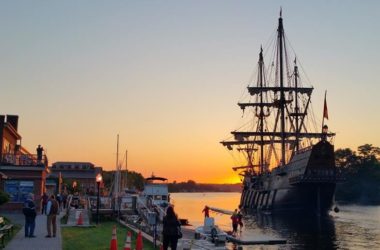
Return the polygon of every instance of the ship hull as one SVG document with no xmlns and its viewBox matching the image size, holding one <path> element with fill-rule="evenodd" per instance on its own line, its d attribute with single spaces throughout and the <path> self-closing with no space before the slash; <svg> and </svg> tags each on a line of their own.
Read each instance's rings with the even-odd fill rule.
<svg viewBox="0 0 380 250">
<path fill-rule="evenodd" d="M 336 185 L 338 178 L 335 165 L 335 159 L 333 146 L 326 141 L 322 141 L 313 147 L 298 154 L 285 166 L 274 169 L 271 173 L 267 174 L 246 176 L 245 179 L 240 203 L 240 207 L 249 211 L 257 211 L 273 213 L 291 212 L 298 211 L 307 213 L 324 214 L 331 210 L 334 204 L 334 197 Z"/>
<path fill-rule="evenodd" d="M 249 211 L 254 211 L 274 213 L 283 213 L 299 211 L 305 213 L 324 214 L 331 210 L 334 203 L 335 184 L 323 184 L 321 185 L 301 185 L 294 187 L 285 188 L 280 190 L 262 190 L 248 189 L 243 191 L 241 207 Z"/>
</svg>

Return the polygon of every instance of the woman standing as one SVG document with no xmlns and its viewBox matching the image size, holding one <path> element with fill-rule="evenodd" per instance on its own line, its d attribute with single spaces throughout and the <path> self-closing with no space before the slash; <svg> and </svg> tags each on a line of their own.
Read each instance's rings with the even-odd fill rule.
<svg viewBox="0 0 380 250">
<path fill-rule="evenodd" d="M 177 248 L 178 239 L 182 237 L 181 229 L 180 227 L 180 223 L 178 220 L 177 216 L 174 211 L 174 208 L 171 206 L 169 206 L 166 211 L 166 215 L 163 219 L 163 246 L 164 250 L 167 250 L 169 246 L 170 246 L 172 250 L 176 250 Z"/>
</svg>

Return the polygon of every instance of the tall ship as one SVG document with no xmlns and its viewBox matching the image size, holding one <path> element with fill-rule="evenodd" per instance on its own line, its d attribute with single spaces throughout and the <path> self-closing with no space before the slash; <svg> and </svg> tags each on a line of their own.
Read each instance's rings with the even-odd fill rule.
<svg viewBox="0 0 380 250">
<path fill-rule="evenodd" d="M 314 88 L 308 85 L 308 77 L 299 69 L 300 63 L 293 50 L 288 49 L 288 41 L 284 31 L 282 15 L 280 11 L 277 30 L 274 34 L 265 55 L 263 48 L 260 49 L 257 70 L 257 78 L 248 85 L 246 97 L 238 103 L 243 112 L 244 125 L 232 132 L 230 138 L 221 142 L 233 155 L 239 165 L 233 168 L 242 176 L 243 188 L 239 207 L 247 211 L 261 211 L 269 213 L 286 212 L 309 212 L 320 215 L 328 212 L 333 207 L 336 184 L 339 178 L 335 162 L 335 156 L 333 142 L 335 134 L 330 132 L 325 122 L 328 117 L 325 93 L 325 98 L 322 122 L 318 122 L 313 114 L 311 98 Z M 270 59 L 270 67 L 265 66 L 264 57 Z"/>
</svg>

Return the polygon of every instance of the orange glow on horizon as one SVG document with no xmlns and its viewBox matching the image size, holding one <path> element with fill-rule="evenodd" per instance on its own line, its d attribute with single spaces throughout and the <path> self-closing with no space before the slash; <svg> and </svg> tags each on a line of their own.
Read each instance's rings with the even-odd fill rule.
<svg viewBox="0 0 380 250">
<path fill-rule="evenodd" d="M 239 175 L 235 174 L 237 173 L 232 173 L 234 174 L 232 175 L 228 178 L 224 179 L 219 183 L 222 184 L 232 184 L 241 183 L 241 179 L 240 179 Z"/>
<path fill-rule="evenodd" d="M 252 116 L 251 111 L 243 113 L 236 103 L 248 98 L 246 87 L 256 83 L 255 72 L 258 51 L 263 41 L 269 41 L 277 25 L 278 3 L 265 1 L 258 9 L 253 1 L 246 1 L 237 8 L 232 1 L 216 5 L 207 3 L 201 10 L 195 1 L 183 1 L 174 7 L 186 11 L 188 17 L 200 16 L 189 21 L 178 11 L 172 11 L 172 3 L 148 4 L 138 1 L 123 1 L 119 4 L 93 4 L 89 7 L 83 0 L 75 2 L 75 13 L 69 8 L 60 8 L 57 2 L 48 7 L 39 2 L 33 2 L 37 15 L 25 15 L 28 5 L 21 8 L 16 1 L 3 2 L 7 15 L 2 15 L 6 49 L 2 52 L 3 70 L 0 76 L 3 83 L 0 100 L 1 114 L 19 115 L 18 131 L 22 138 L 21 145 L 34 155 L 39 144 L 44 148 L 50 165 L 58 161 L 89 162 L 108 171 L 116 169 L 116 136 L 120 134 L 119 161 L 125 169 L 125 153 L 128 149 L 128 170 L 140 173 L 145 177 L 154 175 L 167 178 L 169 182 L 185 182 L 191 179 L 197 183 L 241 183 L 240 176 L 230 168 L 247 164 L 244 156 L 234 154 L 221 145 L 220 141 L 233 137 L 230 132 L 239 129 Z M 335 4 L 326 11 L 326 4 L 314 2 L 312 9 L 307 2 L 295 8 L 291 2 L 287 9 L 286 27 L 289 31 L 289 37 L 304 64 L 305 70 L 310 79 L 303 79 L 304 84 L 315 87 L 312 98 L 315 116 L 310 117 L 319 128 L 324 104 L 325 89 L 328 90 L 328 103 L 329 119 L 325 121 L 331 131 L 336 133 L 335 149 L 350 148 L 356 151 L 358 146 L 367 143 L 379 146 L 380 142 L 378 107 L 379 101 L 377 87 L 378 56 L 374 56 L 380 35 L 376 30 L 379 23 L 368 21 L 377 19 L 379 4 L 346 3 L 348 9 L 356 9 L 349 15 Z M 323 11 L 326 23 L 314 18 L 302 19 L 299 9 L 310 15 Z M 308 27 L 316 27 L 328 40 L 319 43 L 318 36 Z M 342 47 L 342 38 L 349 41 L 349 49 Z M 360 68 L 363 74 L 358 73 L 358 61 L 367 63 Z M 358 98 L 358 93 L 362 94 L 359 102 L 352 102 Z M 243 19 L 235 18 L 236 14 L 247 18 Z M 264 25 L 255 25 L 259 19 Z M 271 162 L 272 168 L 279 163 Z"/>
</svg>

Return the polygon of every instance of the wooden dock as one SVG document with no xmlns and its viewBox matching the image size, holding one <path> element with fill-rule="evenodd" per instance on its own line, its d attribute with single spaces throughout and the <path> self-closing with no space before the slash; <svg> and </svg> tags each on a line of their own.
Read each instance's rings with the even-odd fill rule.
<svg viewBox="0 0 380 250">
<path fill-rule="evenodd" d="M 247 240 L 239 239 L 229 235 L 230 236 L 227 236 L 228 241 L 240 245 L 271 245 L 286 244 L 287 242 L 286 240 L 282 239 L 263 240 Z"/>
<path fill-rule="evenodd" d="M 227 244 L 221 244 L 221 243 L 217 245 L 205 238 L 195 239 L 195 230 L 191 228 L 182 227 L 183 238 L 179 239 L 177 249 L 180 250 L 226 250 L 230 249 L 232 243 L 236 245 L 271 245 L 286 244 L 287 241 L 283 239 L 274 239 L 258 240 L 246 239 L 248 240 L 236 238 L 232 236 L 227 236 L 227 240 L 228 240 Z M 124 221 L 120 220 L 119 222 L 137 233 L 141 230 L 129 224 Z M 154 241 L 152 236 L 143 232 L 142 231 L 142 236 L 153 243 Z M 163 243 L 158 240 L 156 242 L 159 247 Z"/>
</svg>

